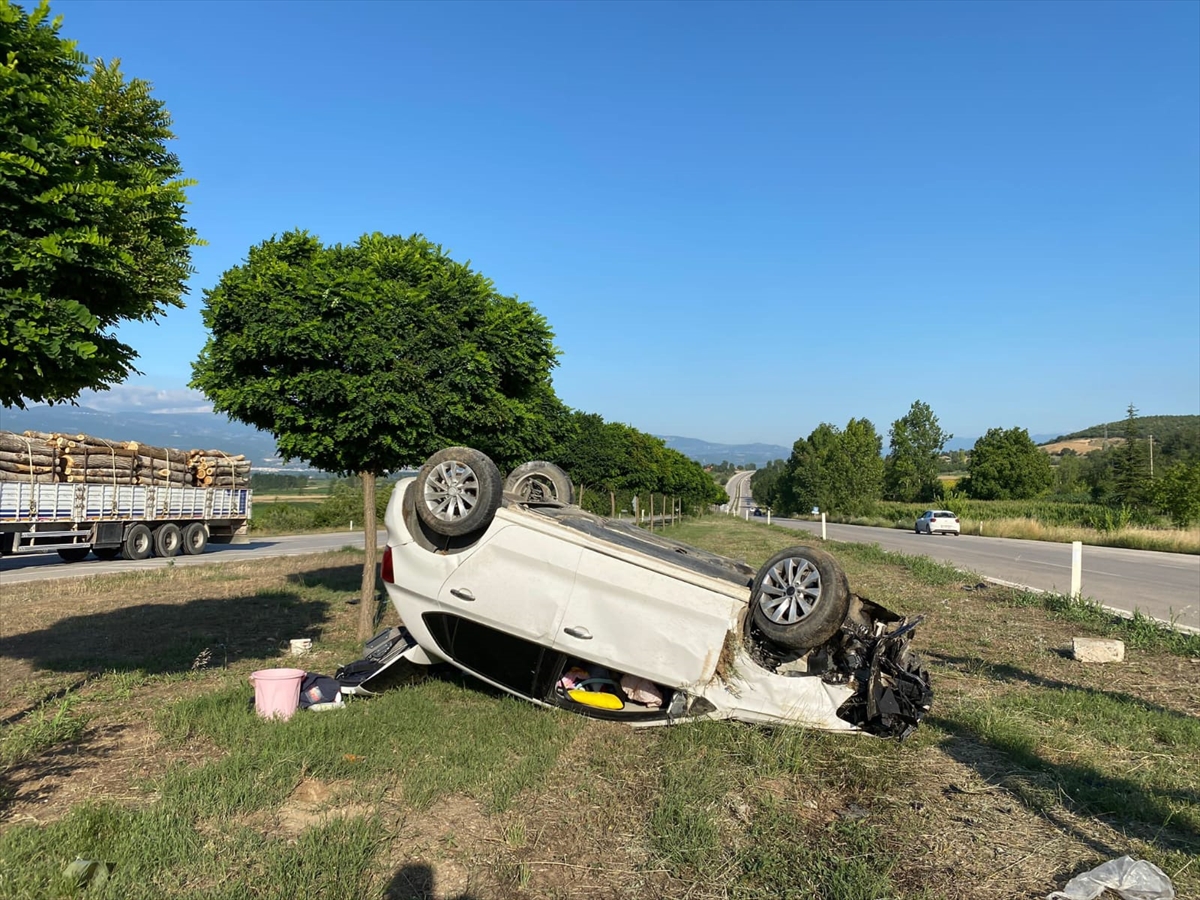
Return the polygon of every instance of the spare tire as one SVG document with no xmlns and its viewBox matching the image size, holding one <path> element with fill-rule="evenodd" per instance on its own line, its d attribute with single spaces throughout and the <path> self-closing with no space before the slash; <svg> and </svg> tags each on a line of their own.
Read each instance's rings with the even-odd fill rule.
<svg viewBox="0 0 1200 900">
<path fill-rule="evenodd" d="M 751 596 L 754 623 L 765 636 L 775 643 L 792 650 L 803 651 L 820 645 L 837 633 L 849 612 L 850 596 L 848 582 L 841 568 L 828 553 L 805 546 L 796 546 L 780 552 L 764 563 L 752 583 Z"/>
<path fill-rule="evenodd" d="M 450 537 L 460 536 L 487 528 L 500 504 L 503 492 L 501 474 L 490 458 L 476 450 L 464 447 L 449 447 L 430 456 L 417 475 L 415 505 L 417 515 L 434 533 Z"/>
<path fill-rule="evenodd" d="M 504 488 L 505 492 L 515 495 L 521 502 L 533 505 L 544 504 L 571 506 L 575 503 L 575 497 L 572 482 L 567 473 L 555 464 L 544 461 L 530 461 L 519 466 L 511 472 L 505 482 Z"/>
</svg>

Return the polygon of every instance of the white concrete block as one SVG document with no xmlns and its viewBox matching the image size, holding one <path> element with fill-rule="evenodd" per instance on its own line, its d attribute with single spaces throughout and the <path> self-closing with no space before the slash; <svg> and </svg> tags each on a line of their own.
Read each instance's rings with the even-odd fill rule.
<svg viewBox="0 0 1200 900">
<path fill-rule="evenodd" d="M 1125 648 L 1123 641 L 1116 639 L 1108 639 L 1077 637 L 1073 639 L 1073 659 L 1085 662 L 1120 662 L 1124 660 Z"/>
</svg>

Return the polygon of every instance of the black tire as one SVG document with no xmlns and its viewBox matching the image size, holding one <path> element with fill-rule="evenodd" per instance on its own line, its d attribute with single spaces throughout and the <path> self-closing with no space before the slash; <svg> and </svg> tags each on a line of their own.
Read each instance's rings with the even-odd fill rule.
<svg viewBox="0 0 1200 900">
<path fill-rule="evenodd" d="M 183 537 L 182 550 L 187 555 L 199 555 L 205 551 L 208 540 L 208 530 L 202 522 L 192 522 L 183 531 Z"/>
<path fill-rule="evenodd" d="M 419 471 L 414 487 L 416 491 L 415 504 L 418 517 L 436 534 L 451 537 L 461 536 L 482 530 L 490 524 L 501 502 L 503 490 L 501 473 L 492 460 L 481 452 L 466 447 L 450 447 L 433 454 Z"/>
<path fill-rule="evenodd" d="M 63 548 L 58 550 L 58 554 L 63 561 L 68 562 L 78 562 L 84 560 L 90 552 L 90 548 L 86 547 L 72 547 L 70 548 Z"/>
<path fill-rule="evenodd" d="M 93 548 L 92 552 L 99 560 L 106 561 L 114 561 L 122 556 L 122 547 L 107 547 L 105 548 Z"/>
<path fill-rule="evenodd" d="M 504 492 L 517 496 L 523 502 L 535 505 L 543 503 L 569 506 L 575 503 L 575 495 L 571 480 L 567 473 L 555 464 L 544 461 L 532 461 L 520 465 L 510 473 L 504 484 Z"/>
<path fill-rule="evenodd" d="M 754 623 L 765 636 L 777 644 L 796 651 L 803 651 L 820 645 L 837 633 L 849 612 L 850 594 L 847 580 L 841 568 L 828 553 L 805 546 L 796 546 L 780 552 L 767 561 L 758 572 L 750 588 Z"/>
<path fill-rule="evenodd" d="M 171 523 L 166 523 L 157 527 L 154 532 L 155 555 L 164 558 L 171 558 L 180 554 L 182 547 L 182 532 L 178 525 Z"/>
<path fill-rule="evenodd" d="M 122 556 L 127 560 L 143 560 L 150 557 L 154 549 L 154 541 L 150 530 L 146 525 L 139 523 L 130 527 L 124 540 Z"/>
</svg>

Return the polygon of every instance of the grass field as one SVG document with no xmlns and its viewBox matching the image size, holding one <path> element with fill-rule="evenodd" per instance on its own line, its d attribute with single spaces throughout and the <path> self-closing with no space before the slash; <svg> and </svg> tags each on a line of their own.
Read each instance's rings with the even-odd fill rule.
<svg viewBox="0 0 1200 900">
<path fill-rule="evenodd" d="M 328 673 L 359 654 L 352 637 L 362 555 L 348 552 L 276 560 L 272 565 L 218 565 L 6 587 L 0 640 L 0 898 L 76 897 L 59 875 L 76 855 L 116 864 L 108 883 L 85 891 L 92 898 L 472 898 L 762 898 L 1039 898 L 1101 861 L 1126 853 L 1156 862 L 1173 878 L 1179 898 L 1200 896 L 1200 644 L 1141 625 L 1115 626 L 1093 607 L 1013 594 L 929 561 L 831 543 L 855 590 L 899 611 L 926 616 L 915 642 L 930 664 L 936 692 L 933 714 L 908 743 L 716 722 L 641 731 L 533 707 L 444 672 L 331 713 L 301 713 L 289 723 L 260 722 L 250 710 L 249 672 L 277 664 L 288 637 L 314 638 L 308 669 Z M 757 564 L 796 535 L 722 518 L 686 523 L 674 535 Z M 1125 664 L 1089 667 L 1066 657 L 1070 638 L 1130 626 Z"/>
</svg>

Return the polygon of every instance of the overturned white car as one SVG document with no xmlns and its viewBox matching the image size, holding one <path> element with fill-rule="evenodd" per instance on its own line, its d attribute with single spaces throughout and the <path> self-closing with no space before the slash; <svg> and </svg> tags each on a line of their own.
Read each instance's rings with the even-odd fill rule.
<svg viewBox="0 0 1200 900">
<path fill-rule="evenodd" d="M 431 456 L 416 477 L 398 483 L 386 513 L 388 543 L 381 566 L 386 590 L 413 640 L 402 656 L 416 663 L 447 662 L 501 689 L 540 704 L 645 726 L 709 717 L 906 737 L 929 708 L 932 695 L 927 674 L 909 645 L 915 624 L 851 593 L 844 573 L 829 554 L 803 545 L 775 555 L 759 569 L 664 538 L 627 523 L 598 517 L 574 506 L 570 480 L 557 466 L 536 461 L 517 468 L 506 481 L 487 455 L 456 446 Z"/>
</svg>

